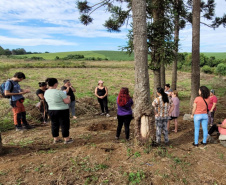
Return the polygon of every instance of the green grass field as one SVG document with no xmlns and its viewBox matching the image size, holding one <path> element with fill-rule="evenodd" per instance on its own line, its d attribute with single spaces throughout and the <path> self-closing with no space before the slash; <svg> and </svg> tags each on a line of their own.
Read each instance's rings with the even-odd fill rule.
<svg viewBox="0 0 226 185">
<path fill-rule="evenodd" d="M 56 56 L 60 57 L 61 58 L 65 57 L 68 55 L 75 55 L 77 54 L 84 55 L 85 58 L 92 57 L 98 58 L 97 57 L 104 59 L 107 58 L 108 60 L 115 61 L 132 61 L 134 60 L 134 56 L 133 53 L 130 57 L 126 52 L 118 51 L 107 51 L 101 50 L 99 51 L 77 51 L 67 52 L 49 53 L 35 54 L 19 55 L 14 57 L 17 57 L 26 56 L 29 58 L 34 57 L 32 56 L 38 57 L 42 57 L 47 60 L 54 60 Z M 217 58 L 215 59 L 226 59 L 226 52 L 219 53 L 207 52 L 208 53 L 204 53 L 207 57 L 214 56 Z"/>
</svg>

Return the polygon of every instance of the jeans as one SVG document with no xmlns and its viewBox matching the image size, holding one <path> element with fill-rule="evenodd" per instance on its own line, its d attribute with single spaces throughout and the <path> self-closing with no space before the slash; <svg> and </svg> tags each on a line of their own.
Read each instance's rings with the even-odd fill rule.
<svg viewBox="0 0 226 185">
<path fill-rule="evenodd" d="M 132 119 L 132 115 L 128 115 L 122 116 L 117 115 L 118 123 L 117 131 L 116 133 L 116 137 L 119 137 L 120 135 L 123 124 L 124 124 L 125 130 L 126 139 L 129 139 L 129 135 L 130 129 L 129 130 L 130 123 Z"/>
<path fill-rule="evenodd" d="M 160 145 L 161 141 L 161 137 L 162 131 L 164 135 L 164 139 L 165 143 L 168 143 L 169 142 L 168 133 L 167 124 L 168 120 L 167 118 L 163 119 L 165 118 L 155 118 L 156 130 L 156 143 L 159 143 Z"/>
<path fill-rule="evenodd" d="M 211 112 L 209 110 L 208 115 L 208 124 L 212 126 L 214 122 L 214 115 L 215 111 Z"/>
<path fill-rule="evenodd" d="M 208 115 L 206 114 L 195 114 L 194 117 L 194 129 L 195 127 L 194 134 L 194 144 L 198 144 L 199 136 L 200 123 L 202 124 L 203 134 L 203 143 L 206 143 L 207 138 L 208 134 Z"/>
<path fill-rule="evenodd" d="M 103 112 L 104 114 L 104 110 L 105 108 L 105 112 L 108 113 L 109 112 L 108 109 L 108 102 L 107 97 L 106 97 L 102 99 L 98 98 L 98 101 L 101 107 L 102 114 Z"/>
<path fill-rule="evenodd" d="M 70 111 L 72 116 L 75 116 L 75 101 L 72 101 L 69 105 L 68 103 Z"/>
</svg>

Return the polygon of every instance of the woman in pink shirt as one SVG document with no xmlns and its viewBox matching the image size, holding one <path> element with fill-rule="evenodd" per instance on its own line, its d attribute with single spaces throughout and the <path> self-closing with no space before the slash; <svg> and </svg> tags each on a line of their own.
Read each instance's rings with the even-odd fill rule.
<svg viewBox="0 0 226 185">
<path fill-rule="evenodd" d="M 214 121 L 214 114 L 216 110 L 216 106 L 217 102 L 218 101 L 216 95 L 215 97 L 215 92 L 212 88 L 210 91 L 210 95 L 208 107 L 209 112 L 208 113 L 208 123 L 211 127 L 213 125 Z"/>
<path fill-rule="evenodd" d="M 171 118 L 170 119 L 168 122 L 167 127 L 167 128 L 169 132 L 170 122 L 171 119 L 172 120 L 174 120 L 175 125 L 175 129 L 172 131 L 177 132 L 178 128 L 178 124 L 177 119 L 179 116 L 179 109 L 180 101 L 178 97 L 178 93 L 175 89 L 172 93 L 172 99 L 174 107 L 174 108 L 171 114 Z"/>
<path fill-rule="evenodd" d="M 208 134 L 207 141 L 210 141 L 211 140 L 211 136 L 214 131 L 216 131 L 223 135 L 226 135 L 226 118 L 222 123 L 221 125 L 221 123 L 215 124 L 209 129 Z"/>
</svg>

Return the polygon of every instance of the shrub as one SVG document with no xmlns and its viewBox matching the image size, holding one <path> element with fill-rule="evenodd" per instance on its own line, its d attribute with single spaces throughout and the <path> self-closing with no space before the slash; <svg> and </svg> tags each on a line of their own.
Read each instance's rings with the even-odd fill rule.
<svg viewBox="0 0 226 185">
<path fill-rule="evenodd" d="M 207 65 L 204 65 L 202 68 L 202 70 L 204 73 L 211 74 L 214 72 L 214 68 L 211 67 Z"/>
<path fill-rule="evenodd" d="M 34 56 L 29 59 L 33 60 L 46 60 L 42 57 L 38 57 Z"/>
<path fill-rule="evenodd" d="M 226 64 L 222 63 L 221 63 L 217 65 L 216 69 L 216 73 L 220 75 L 225 76 L 226 74 Z"/>
</svg>

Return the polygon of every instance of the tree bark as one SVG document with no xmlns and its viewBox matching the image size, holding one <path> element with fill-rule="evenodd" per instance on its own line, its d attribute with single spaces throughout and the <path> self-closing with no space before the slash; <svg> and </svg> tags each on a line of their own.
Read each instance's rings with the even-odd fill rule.
<svg viewBox="0 0 226 185">
<path fill-rule="evenodd" d="M 172 77 L 172 81 L 171 88 L 172 90 L 176 90 L 177 88 L 177 70 L 178 54 L 178 50 L 179 34 L 179 6 L 178 8 L 179 4 L 179 0 L 175 0 L 176 7 L 177 13 L 175 16 L 175 22 L 174 35 L 175 51 L 175 58 L 173 62 Z"/>
<path fill-rule="evenodd" d="M 161 86 L 163 89 L 166 83 L 165 82 L 165 66 L 162 62 L 161 64 L 160 73 L 161 78 L 160 76 L 161 84 Z"/>
<path fill-rule="evenodd" d="M 134 106 L 135 128 L 135 137 L 138 144 L 144 143 L 148 143 L 150 137 L 151 131 L 154 126 L 154 117 L 153 110 L 151 105 L 150 90 L 149 80 L 148 67 L 148 61 L 147 36 L 146 13 L 146 0 L 132 0 L 133 22 L 133 28 L 134 38 L 133 42 L 134 46 L 135 71 L 135 79 L 134 102 L 135 108 Z"/>
<path fill-rule="evenodd" d="M 195 97 L 199 96 L 198 95 L 198 91 L 200 86 L 200 0 L 196 0 L 194 1 L 193 2 L 193 8 L 192 27 L 192 56 L 191 75 L 191 97 L 190 102 L 191 108 Z"/>
<path fill-rule="evenodd" d="M 1 132 L 0 133 L 0 153 L 1 155 L 3 151 L 2 146 L 2 145 Z"/>
</svg>

